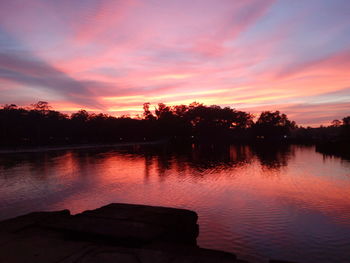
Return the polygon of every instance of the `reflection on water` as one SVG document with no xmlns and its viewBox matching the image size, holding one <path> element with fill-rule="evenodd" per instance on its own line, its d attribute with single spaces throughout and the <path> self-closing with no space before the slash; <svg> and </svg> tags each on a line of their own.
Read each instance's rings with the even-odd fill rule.
<svg viewBox="0 0 350 263">
<path fill-rule="evenodd" d="M 350 262 L 350 162 L 336 158 L 327 158 L 316 152 L 313 147 L 290 146 L 277 147 L 270 146 L 239 146 L 191 145 L 190 147 L 176 149 L 165 146 L 137 146 L 118 149 L 72 150 L 41 153 L 0 155 L 0 220 L 36 210 L 55 210 L 67 208 L 76 213 L 88 209 L 93 209 L 111 202 L 121 202 L 168 206 L 192 209 L 199 213 L 200 233 L 198 241 L 201 246 L 235 252 L 241 257 L 256 262 L 266 262 L 266 258 L 279 258 L 301 262 Z"/>
</svg>

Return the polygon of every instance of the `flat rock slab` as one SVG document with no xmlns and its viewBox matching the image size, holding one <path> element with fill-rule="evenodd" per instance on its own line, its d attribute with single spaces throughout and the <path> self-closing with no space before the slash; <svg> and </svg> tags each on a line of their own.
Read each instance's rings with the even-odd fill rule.
<svg viewBox="0 0 350 263">
<path fill-rule="evenodd" d="M 70 214 L 69 210 L 61 210 L 63 211 L 45 212 L 36 212 L 30 213 L 25 215 L 10 219 L 0 222 L 0 234 L 9 233 L 15 233 L 23 229 L 45 221 L 50 219 L 54 219 L 70 217 Z"/>
<path fill-rule="evenodd" d="M 148 263 L 155 262 L 189 263 L 196 262 L 239 262 L 233 254 L 200 248 L 196 244 L 196 239 L 198 235 L 197 214 L 189 210 L 139 205 L 117 204 L 111 204 L 94 210 L 90 210 L 73 216 L 68 210 L 53 212 L 37 212 L 0 222 L 0 262 L 13 263 L 21 262 L 52 263 L 72 263 L 76 262 L 87 263 L 102 262 L 106 263 L 123 262 L 127 263 L 136 262 Z"/>
<path fill-rule="evenodd" d="M 180 224 L 193 225 L 197 224 L 198 217 L 196 213 L 192 211 L 183 209 L 179 209 L 164 207 L 150 206 L 127 204 L 123 204 L 113 203 L 94 210 L 88 210 L 80 214 L 85 215 L 97 217 L 107 218 L 121 220 L 129 220 L 150 223 L 158 225 L 169 226 L 175 226 Z"/>
<path fill-rule="evenodd" d="M 21 237 L 10 241 L 6 243 L 1 245 L 0 252 L 0 262 L 13 263 L 26 263 L 24 262 L 32 263 L 30 262 L 40 263 L 59 262 L 61 261 L 87 246 L 88 246 L 88 243 L 80 242 L 76 242 L 69 240 L 59 239 L 46 237 L 34 236 L 23 236 Z"/>
<path fill-rule="evenodd" d="M 146 245 L 155 242 L 165 241 L 177 243 L 183 243 L 195 245 L 198 234 L 197 213 L 188 210 L 160 207 L 136 205 L 116 204 L 112 204 L 93 210 L 83 212 L 74 216 L 58 217 L 52 217 L 46 220 L 41 220 L 38 224 L 43 227 L 69 232 L 73 237 L 87 239 L 87 238 L 108 240 L 120 245 L 129 246 L 133 247 Z"/>
<path fill-rule="evenodd" d="M 198 248 L 192 253 L 183 253 L 182 250 L 178 251 L 172 251 L 154 250 L 138 248 L 111 247 L 105 246 L 101 246 L 99 247 L 90 247 L 75 254 L 66 259 L 61 263 L 93 263 L 97 262 L 112 263 L 118 262 L 133 263 L 181 263 L 214 263 L 219 262 L 226 263 L 238 262 L 233 254 L 226 253 L 214 252 L 210 254 L 210 250 L 206 250 L 202 251 L 202 249 Z"/>
<path fill-rule="evenodd" d="M 197 224 L 198 217 L 196 213 L 190 210 L 162 207 L 138 205 L 120 204 L 113 203 L 95 210 L 86 211 L 76 217 L 82 217 L 84 216 L 90 218 L 116 220 L 122 224 L 125 224 L 123 222 L 135 222 L 135 232 L 138 226 L 142 226 L 145 228 L 151 228 L 153 233 L 156 229 L 161 231 L 159 238 L 165 241 L 171 241 L 175 242 L 196 244 L 196 239 L 199 232 L 199 228 Z M 134 229 L 131 224 L 128 229 Z"/>
<path fill-rule="evenodd" d="M 85 216 L 73 216 L 73 217 L 57 220 L 47 221 L 40 224 L 43 227 L 54 229 L 58 231 L 62 231 L 77 239 L 103 240 L 127 246 L 139 246 L 154 242 L 160 239 L 166 234 L 166 230 L 160 226 L 147 224 L 141 222 L 113 220 L 102 218 L 93 218 Z"/>
</svg>

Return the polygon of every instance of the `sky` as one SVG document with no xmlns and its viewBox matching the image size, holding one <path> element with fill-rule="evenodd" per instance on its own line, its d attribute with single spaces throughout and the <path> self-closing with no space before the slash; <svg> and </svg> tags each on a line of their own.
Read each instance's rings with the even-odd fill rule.
<svg viewBox="0 0 350 263">
<path fill-rule="evenodd" d="M 54 109 L 68 113 L 83 109 L 93 112 L 102 112 L 117 116 L 128 114 L 133 116 L 142 112 L 142 103 L 149 102 L 153 105 L 162 102 L 168 105 L 187 104 L 195 101 L 207 105 L 227 106 L 257 114 L 263 110 L 281 110 L 300 125 L 315 126 L 350 115 L 350 0 L 190 0 L 0 0 L 0 104 L 29 105 L 40 100 L 49 102 Z"/>
</svg>

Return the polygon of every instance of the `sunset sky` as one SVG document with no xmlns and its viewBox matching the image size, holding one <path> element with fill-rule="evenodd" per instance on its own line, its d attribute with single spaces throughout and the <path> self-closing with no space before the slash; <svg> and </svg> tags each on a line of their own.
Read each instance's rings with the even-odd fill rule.
<svg viewBox="0 0 350 263">
<path fill-rule="evenodd" d="M 142 103 L 188 104 L 195 101 L 209 105 L 229 106 L 241 110 L 257 113 L 262 110 L 280 110 L 301 125 L 329 124 L 333 120 L 350 115 L 350 0 L 344 0 L 120 0 L 0 0 L 0 104 L 14 103 L 23 106 L 42 100 L 47 101 L 57 110 L 68 112 L 76 111 L 82 108 L 95 112 L 103 112 L 115 115 L 142 113 Z"/>
</svg>

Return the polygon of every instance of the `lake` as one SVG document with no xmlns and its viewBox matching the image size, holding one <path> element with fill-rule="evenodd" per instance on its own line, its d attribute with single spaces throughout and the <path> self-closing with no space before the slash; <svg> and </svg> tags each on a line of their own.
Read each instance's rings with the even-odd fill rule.
<svg viewBox="0 0 350 263">
<path fill-rule="evenodd" d="M 0 155 L 0 220 L 39 210 L 59 210 L 67 208 L 74 214 L 87 209 L 93 209 L 114 202 L 133 203 L 166 206 L 191 209 L 199 214 L 200 234 L 198 240 L 199 246 L 233 252 L 241 258 L 256 262 L 266 262 L 267 258 L 293 260 L 301 263 L 350 262 L 350 162 L 339 158 L 326 156 L 316 152 L 313 146 L 286 145 L 278 147 L 272 145 L 264 146 L 231 145 L 192 145 L 176 148 L 163 145 L 53 151 L 30 153 L 9 153 Z"/>
</svg>

